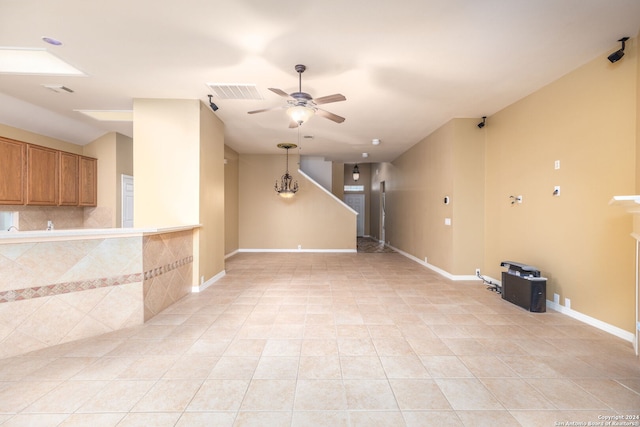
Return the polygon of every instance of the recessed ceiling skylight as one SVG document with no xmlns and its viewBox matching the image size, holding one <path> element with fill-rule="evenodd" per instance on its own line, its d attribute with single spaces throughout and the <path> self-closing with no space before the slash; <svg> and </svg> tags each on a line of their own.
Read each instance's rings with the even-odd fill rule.
<svg viewBox="0 0 640 427">
<path fill-rule="evenodd" d="M 0 73 L 31 75 L 56 75 L 83 76 L 86 74 L 44 49 L 16 48 L 4 47 L 0 47 Z"/>
<path fill-rule="evenodd" d="M 75 111 L 84 114 L 97 120 L 104 121 L 133 121 L 133 110 L 73 110 Z"/>
</svg>

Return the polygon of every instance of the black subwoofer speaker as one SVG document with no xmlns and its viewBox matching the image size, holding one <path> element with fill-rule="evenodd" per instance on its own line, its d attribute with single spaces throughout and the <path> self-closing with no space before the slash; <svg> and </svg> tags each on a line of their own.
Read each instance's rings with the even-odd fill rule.
<svg viewBox="0 0 640 427">
<path fill-rule="evenodd" d="M 546 312 L 546 279 L 539 277 L 532 277 L 528 276 L 524 277 L 519 276 L 506 272 L 502 272 L 502 298 L 532 312 Z"/>
</svg>

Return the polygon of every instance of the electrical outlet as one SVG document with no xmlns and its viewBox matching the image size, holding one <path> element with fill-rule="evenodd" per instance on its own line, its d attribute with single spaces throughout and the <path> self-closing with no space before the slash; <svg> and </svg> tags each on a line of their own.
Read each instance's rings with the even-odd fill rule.
<svg viewBox="0 0 640 427">
<path fill-rule="evenodd" d="M 480 275 L 480 269 L 478 268 L 476 269 L 475 270 L 475 275 L 478 276 Z"/>
<path fill-rule="evenodd" d="M 560 186 L 554 186 L 553 196 L 560 196 Z"/>
<path fill-rule="evenodd" d="M 571 300 L 569 298 L 565 298 L 565 306 L 567 309 L 571 309 Z"/>
<path fill-rule="evenodd" d="M 556 170 L 560 169 L 560 160 L 555 160 L 554 165 L 554 169 Z"/>
<path fill-rule="evenodd" d="M 555 293 L 553 294 L 554 304 L 559 305 L 560 305 L 560 298 L 559 294 Z"/>
<path fill-rule="evenodd" d="M 298 245 L 298 250 L 301 250 L 302 248 L 302 246 L 300 245 Z"/>
<path fill-rule="evenodd" d="M 516 201 L 517 199 L 517 203 L 522 204 L 523 202 L 523 197 L 524 196 L 520 195 L 518 197 L 517 195 Z"/>
</svg>

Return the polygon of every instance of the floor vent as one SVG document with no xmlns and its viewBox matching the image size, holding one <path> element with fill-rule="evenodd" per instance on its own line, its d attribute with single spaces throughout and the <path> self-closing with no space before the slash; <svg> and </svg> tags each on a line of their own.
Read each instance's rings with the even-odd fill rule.
<svg viewBox="0 0 640 427">
<path fill-rule="evenodd" d="M 253 100 L 262 100 L 263 98 L 258 91 L 255 84 L 235 84 L 213 83 L 208 83 L 207 86 L 211 89 L 213 97 L 220 99 L 230 99 Z"/>
</svg>

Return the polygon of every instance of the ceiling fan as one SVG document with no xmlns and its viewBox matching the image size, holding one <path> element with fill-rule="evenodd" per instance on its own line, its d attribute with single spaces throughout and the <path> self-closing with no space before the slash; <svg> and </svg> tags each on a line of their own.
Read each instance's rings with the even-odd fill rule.
<svg viewBox="0 0 640 427">
<path fill-rule="evenodd" d="M 301 91 L 301 78 L 302 74 L 306 69 L 305 65 L 298 64 L 294 67 L 299 76 L 299 91 L 288 94 L 281 89 L 273 88 L 269 88 L 269 90 L 286 99 L 288 105 L 286 106 L 261 109 L 247 112 L 253 114 L 283 108 L 287 108 L 287 113 L 291 119 L 290 128 L 294 128 L 300 126 L 315 114 L 333 121 L 337 123 L 345 122 L 345 118 L 317 107 L 319 105 L 347 100 L 343 94 L 336 94 L 314 98 L 309 94 Z"/>
</svg>

